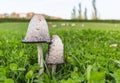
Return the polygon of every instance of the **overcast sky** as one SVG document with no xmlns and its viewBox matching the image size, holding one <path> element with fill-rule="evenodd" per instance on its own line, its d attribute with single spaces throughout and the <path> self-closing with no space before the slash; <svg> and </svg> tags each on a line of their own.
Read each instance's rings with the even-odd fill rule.
<svg viewBox="0 0 120 83">
<path fill-rule="evenodd" d="M 75 6 L 77 10 L 78 9 L 78 5 L 80 1 L 82 4 L 82 11 L 84 11 L 85 6 L 88 10 L 88 18 L 90 18 L 92 14 L 93 9 L 92 7 L 91 0 L 1 0 L 0 3 L 0 13 L 10 13 L 14 12 L 21 13 L 33 12 L 38 13 L 47 14 L 52 16 L 56 16 L 64 18 L 71 18 L 71 13 L 74 6 Z M 96 4 L 98 11 L 98 16 L 102 19 L 120 19 L 120 9 L 119 11 L 120 5 L 120 0 L 96 0 Z"/>
</svg>

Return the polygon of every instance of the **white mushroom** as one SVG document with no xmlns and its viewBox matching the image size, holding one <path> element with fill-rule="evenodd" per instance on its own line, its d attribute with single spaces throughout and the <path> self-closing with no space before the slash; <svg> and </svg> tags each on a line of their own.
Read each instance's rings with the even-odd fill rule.
<svg viewBox="0 0 120 83">
<path fill-rule="evenodd" d="M 42 47 L 42 43 L 50 43 L 50 38 L 48 28 L 47 22 L 46 21 L 42 15 L 34 15 L 31 20 L 29 24 L 27 32 L 25 37 L 23 41 L 21 42 L 26 43 L 38 43 L 38 63 L 40 67 L 39 75 L 40 74 L 41 75 L 44 71 L 43 56 Z"/>
<path fill-rule="evenodd" d="M 56 69 L 56 65 L 59 64 L 65 63 L 64 62 L 64 55 L 63 57 L 64 53 L 63 49 L 64 50 L 63 48 L 63 44 L 59 36 L 57 35 L 53 35 L 51 40 L 51 44 L 49 46 L 49 50 L 46 56 L 46 62 L 48 65 L 52 65 L 52 74 L 55 74 Z"/>
</svg>

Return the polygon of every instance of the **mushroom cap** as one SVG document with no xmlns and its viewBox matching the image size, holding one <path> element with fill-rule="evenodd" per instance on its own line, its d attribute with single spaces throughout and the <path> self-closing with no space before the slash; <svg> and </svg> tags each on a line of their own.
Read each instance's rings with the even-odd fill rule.
<svg viewBox="0 0 120 83">
<path fill-rule="evenodd" d="M 52 38 L 51 42 L 49 46 L 49 50 L 47 54 L 46 55 L 46 63 L 49 64 L 60 64 L 64 63 L 64 55 L 63 57 L 64 54 L 63 49 L 64 51 L 63 46 L 63 44 L 59 36 L 57 35 L 53 35 Z"/>
<path fill-rule="evenodd" d="M 24 40 L 21 41 L 24 43 L 50 43 L 50 39 L 48 27 L 47 23 L 43 16 L 39 14 L 38 16 L 37 14 L 33 16 L 28 26 L 28 29 L 25 37 Z"/>
</svg>

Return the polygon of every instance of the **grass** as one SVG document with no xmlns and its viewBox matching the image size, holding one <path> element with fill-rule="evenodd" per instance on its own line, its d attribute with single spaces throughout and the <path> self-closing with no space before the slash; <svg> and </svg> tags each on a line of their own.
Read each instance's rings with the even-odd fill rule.
<svg viewBox="0 0 120 83">
<path fill-rule="evenodd" d="M 118 23 L 83 23 L 85 22 L 77 23 L 65 23 L 59 22 L 57 23 L 53 22 L 49 22 L 49 28 L 51 37 L 54 34 L 58 34 L 62 40 L 64 44 L 64 52 L 65 64 L 59 65 L 58 64 L 57 71 L 57 72 L 55 76 L 50 75 L 48 71 L 46 69 L 45 72 L 42 76 L 38 77 L 38 72 L 39 68 L 37 64 L 37 45 L 35 44 L 25 44 L 21 43 L 21 41 L 24 37 L 27 30 L 28 23 L 0 23 L 0 83 L 38 83 L 89 83 L 119 83 L 120 77 L 119 79 L 120 73 L 120 56 L 119 58 L 120 52 L 120 24 Z M 47 50 L 47 45 L 43 43 L 44 54 L 44 56 Z"/>
</svg>

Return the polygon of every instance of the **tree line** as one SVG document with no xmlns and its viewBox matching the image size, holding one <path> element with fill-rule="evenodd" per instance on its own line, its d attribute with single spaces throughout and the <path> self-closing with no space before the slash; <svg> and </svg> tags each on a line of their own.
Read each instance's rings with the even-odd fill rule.
<svg viewBox="0 0 120 83">
<path fill-rule="evenodd" d="M 71 18 L 73 19 L 86 20 L 88 19 L 87 14 L 87 8 L 84 9 L 84 13 L 82 15 L 82 4 L 80 2 L 78 5 L 78 11 L 76 11 L 76 7 L 75 6 L 72 10 L 71 16 L 73 16 Z M 96 4 L 96 0 L 92 0 L 92 5 L 93 9 L 92 16 L 92 20 L 97 20 L 98 18 Z M 78 16 L 77 14 L 78 12 Z"/>
</svg>

